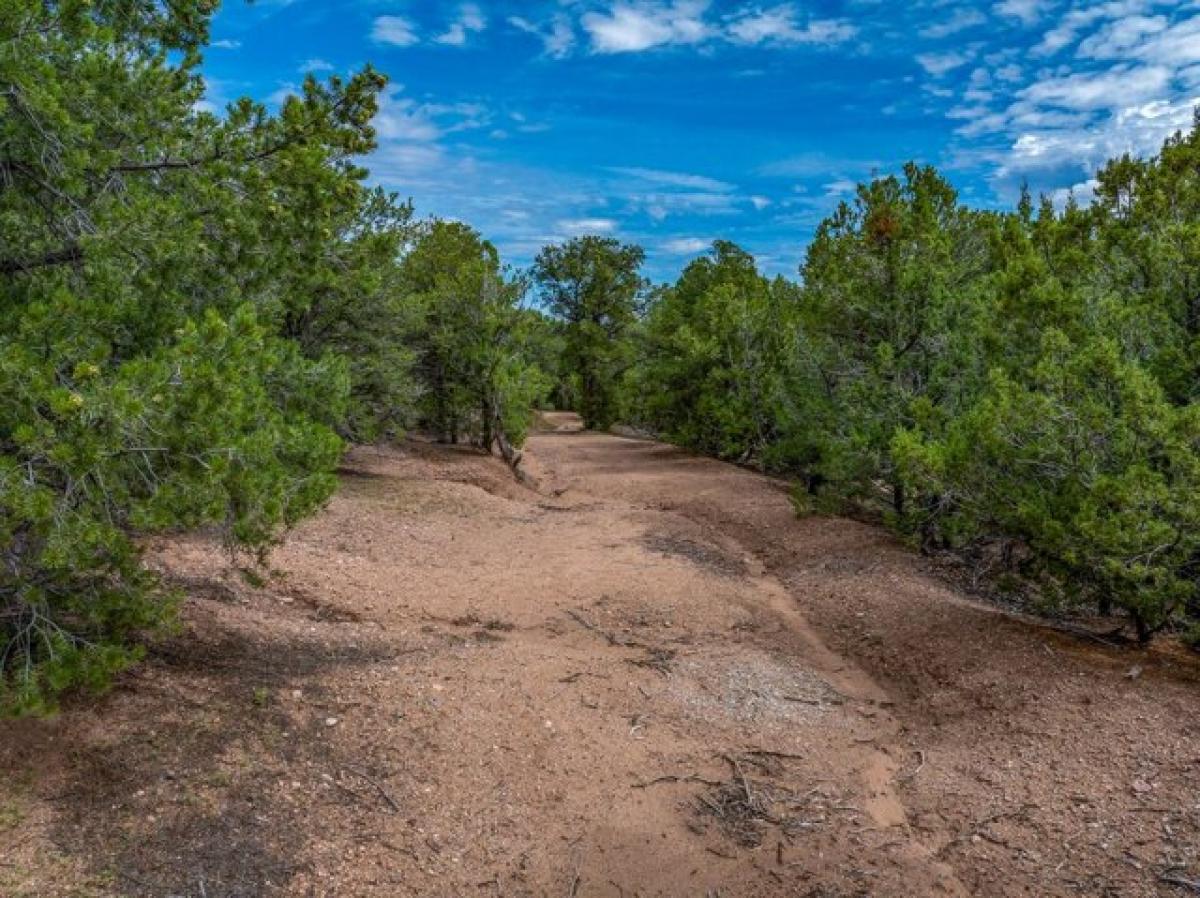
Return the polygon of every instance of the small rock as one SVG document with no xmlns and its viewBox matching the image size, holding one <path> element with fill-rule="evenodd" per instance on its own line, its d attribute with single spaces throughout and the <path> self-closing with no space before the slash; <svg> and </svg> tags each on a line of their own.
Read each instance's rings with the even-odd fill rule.
<svg viewBox="0 0 1200 898">
<path fill-rule="evenodd" d="M 1138 794 L 1143 794 L 1151 792 L 1154 786 L 1140 779 L 1138 780 L 1134 780 L 1132 784 L 1132 790 Z"/>
<path fill-rule="evenodd" d="M 1137 680 L 1142 674 L 1143 670 L 1141 666 L 1135 665 L 1128 670 L 1125 675 L 1125 678 L 1131 681 Z"/>
<path fill-rule="evenodd" d="M 334 727 L 338 725 L 339 721 L 338 717 L 330 717 L 326 718 L 324 722 L 326 727 Z"/>
</svg>

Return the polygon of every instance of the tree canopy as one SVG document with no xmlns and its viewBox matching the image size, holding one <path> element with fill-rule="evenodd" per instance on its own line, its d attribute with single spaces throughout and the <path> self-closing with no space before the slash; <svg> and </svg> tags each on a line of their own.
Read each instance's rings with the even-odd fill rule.
<svg viewBox="0 0 1200 898">
<path fill-rule="evenodd" d="M 639 246 L 620 243 L 617 239 L 588 236 L 544 248 L 535 262 L 533 272 L 549 311 L 565 324 L 565 362 L 579 381 L 579 411 L 587 427 L 606 428 L 615 422 L 618 411 L 617 382 L 626 365 L 624 354 L 626 338 L 637 319 L 640 298 L 645 285 L 640 272 L 645 253 Z"/>
<path fill-rule="evenodd" d="M 1099 173 L 1096 201 L 1086 208 L 1070 200 L 1061 210 L 1025 195 L 1012 213 L 972 210 L 934 169 L 914 165 L 864 185 L 821 224 L 809 248 L 799 284 L 770 284 L 746 254 L 723 242 L 686 270 L 677 284 L 657 292 L 639 334 L 637 362 L 627 380 L 626 416 L 685 446 L 791 473 L 805 484 L 797 503 L 809 509 L 874 511 L 925 550 L 954 552 L 993 588 L 1016 593 L 1046 609 L 1123 610 L 1141 641 L 1200 615 L 1200 440 L 1196 354 L 1200 317 L 1200 122 L 1190 133 L 1173 136 L 1153 160 L 1115 159 Z"/>
</svg>

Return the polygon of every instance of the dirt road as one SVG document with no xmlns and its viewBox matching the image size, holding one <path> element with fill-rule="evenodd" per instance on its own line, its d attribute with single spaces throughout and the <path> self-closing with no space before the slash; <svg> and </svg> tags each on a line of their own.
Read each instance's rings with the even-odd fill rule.
<svg viewBox="0 0 1200 898">
<path fill-rule="evenodd" d="M 77 706 L 54 720 L 0 724 L 0 896 L 303 896 L 825 896 L 1185 895 L 1200 875 L 1200 689 L 1182 659 L 1117 652 L 1068 640 L 963 598 L 881 530 L 849 521 L 795 518 L 782 483 L 650 442 L 576 432 L 573 419 L 560 415 L 527 446 L 537 491 L 517 485 L 500 463 L 472 452 L 421 446 L 354 452 L 331 508 L 288 538 L 265 582 L 238 574 L 207 540 L 163 541 L 153 552 L 165 571 L 190 590 L 184 634 L 165 642 L 100 707 Z"/>
</svg>

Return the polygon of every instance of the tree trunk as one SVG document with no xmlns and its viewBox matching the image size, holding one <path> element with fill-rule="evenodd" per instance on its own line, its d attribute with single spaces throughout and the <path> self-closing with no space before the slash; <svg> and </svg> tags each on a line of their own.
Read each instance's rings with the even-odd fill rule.
<svg viewBox="0 0 1200 898">
<path fill-rule="evenodd" d="M 481 399 L 481 440 L 484 451 L 490 453 L 496 438 L 497 428 L 494 427 L 494 420 L 499 421 L 499 416 L 494 413 L 491 405 L 486 396 Z"/>
<path fill-rule="evenodd" d="M 1131 610 L 1130 614 L 1135 627 L 1139 644 L 1144 645 L 1149 644 L 1153 638 L 1154 632 L 1149 626 L 1144 616 L 1139 612 Z"/>
</svg>

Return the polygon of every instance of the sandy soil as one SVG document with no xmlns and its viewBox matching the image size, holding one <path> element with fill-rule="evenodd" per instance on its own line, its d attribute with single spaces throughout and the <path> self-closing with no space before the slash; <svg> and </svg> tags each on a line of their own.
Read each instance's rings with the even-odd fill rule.
<svg viewBox="0 0 1200 898">
<path fill-rule="evenodd" d="M 395 450 L 357 449 L 348 460 L 339 496 L 276 551 L 266 580 L 244 576 L 206 539 L 165 540 L 153 547 L 155 561 L 190 593 L 183 627 L 99 705 L 79 703 L 53 720 L 0 723 L 0 895 L 237 898 L 253 896 L 812 896 L 1143 896 L 1200 893 L 1200 811 L 1200 687 L 1187 658 L 1108 649 L 1071 639 L 969 600 L 881 530 L 852 521 L 794 518 L 784 484 L 651 442 L 578 432 L 571 416 L 550 416 L 557 430 L 532 437 L 526 459 L 538 489 L 518 486 L 501 463 L 469 451 L 410 444 Z"/>
</svg>

